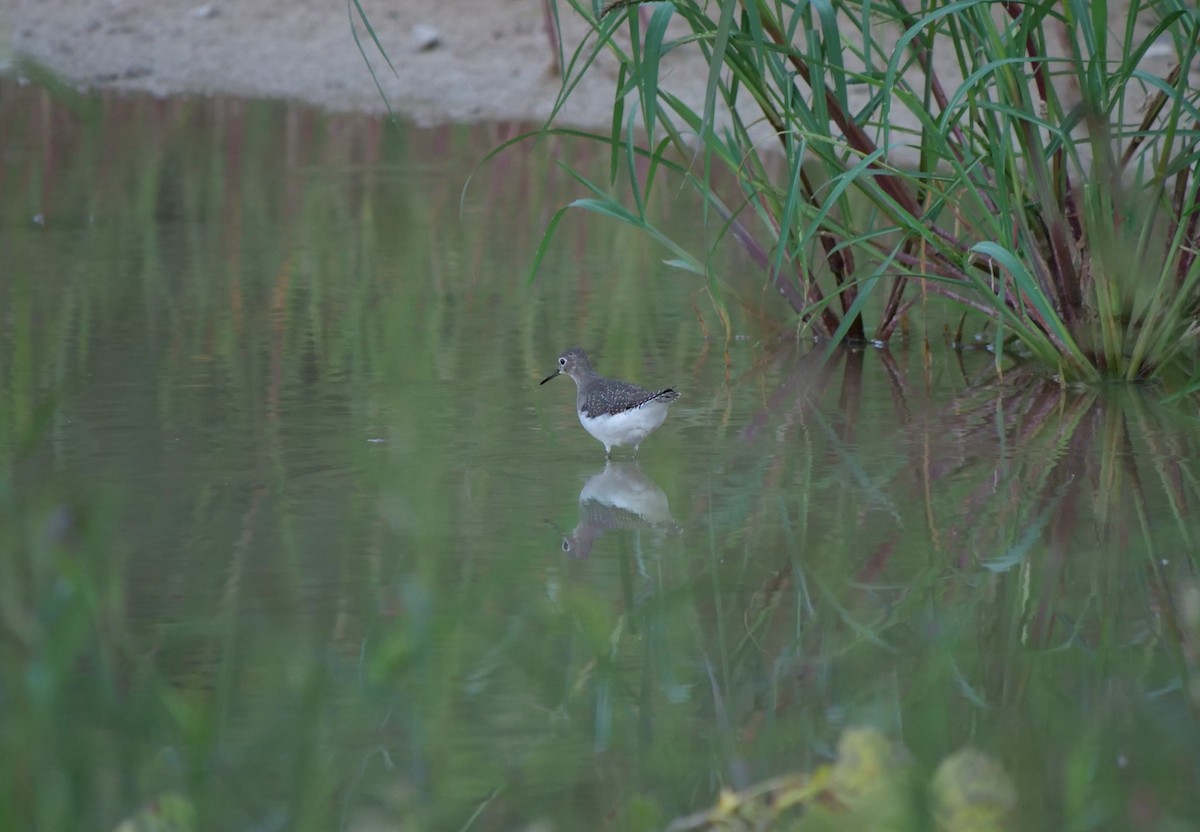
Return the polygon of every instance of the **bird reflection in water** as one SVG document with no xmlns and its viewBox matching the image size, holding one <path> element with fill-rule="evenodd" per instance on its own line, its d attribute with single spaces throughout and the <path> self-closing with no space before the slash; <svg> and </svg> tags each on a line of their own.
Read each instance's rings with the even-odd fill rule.
<svg viewBox="0 0 1200 832">
<path fill-rule="evenodd" d="M 604 533 L 615 530 L 651 530 L 667 534 L 677 534 L 681 529 L 671 515 L 666 494 L 643 473 L 635 461 L 608 461 L 603 471 L 587 480 L 579 495 L 579 523 L 571 533 L 563 535 L 562 548 L 569 556 L 578 559 L 586 558 L 596 540 Z"/>
</svg>

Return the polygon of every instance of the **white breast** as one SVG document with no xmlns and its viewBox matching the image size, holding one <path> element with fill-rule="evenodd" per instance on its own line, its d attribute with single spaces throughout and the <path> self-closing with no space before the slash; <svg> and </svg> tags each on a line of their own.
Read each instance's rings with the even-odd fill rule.
<svg viewBox="0 0 1200 832">
<path fill-rule="evenodd" d="M 589 417 L 580 412 L 579 416 L 582 426 L 594 437 L 603 443 L 607 448 L 629 445 L 637 445 L 664 422 L 668 411 L 668 404 L 660 401 L 651 401 L 637 408 L 610 415 L 605 414 Z"/>
</svg>

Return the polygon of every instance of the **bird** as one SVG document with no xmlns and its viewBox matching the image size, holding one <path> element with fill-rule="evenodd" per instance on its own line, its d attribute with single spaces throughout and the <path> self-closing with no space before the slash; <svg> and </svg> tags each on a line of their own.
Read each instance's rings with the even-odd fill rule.
<svg viewBox="0 0 1200 832">
<path fill-rule="evenodd" d="M 597 539 L 607 532 L 619 530 L 641 531 L 645 529 L 677 535 L 682 530 L 671 515 L 666 494 L 642 472 L 637 461 L 615 461 L 607 460 L 603 471 L 589 478 L 581 490 L 578 498 L 580 521 L 573 531 L 562 535 L 562 550 L 573 558 L 582 559 L 587 557 Z"/>
<path fill-rule="evenodd" d="M 681 395 L 671 387 L 653 392 L 629 382 L 606 378 L 595 372 L 584 350 L 572 347 L 558 357 L 556 371 L 542 381 L 541 386 L 560 375 L 569 375 L 577 385 L 576 409 L 580 421 L 585 430 L 605 445 L 606 459 L 611 458 L 613 447 L 633 445 L 635 458 L 639 447 L 646 437 L 663 424 L 670 404 Z"/>
</svg>

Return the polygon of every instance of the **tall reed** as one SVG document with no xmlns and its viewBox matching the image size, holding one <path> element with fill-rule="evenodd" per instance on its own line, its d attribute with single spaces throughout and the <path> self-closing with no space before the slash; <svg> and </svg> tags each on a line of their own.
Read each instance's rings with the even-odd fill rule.
<svg viewBox="0 0 1200 832">
<path fill-rule="evenodd" d="M 567 0 L 591 25 L 591 34 L 567 60 L 556 113 L 607 50 L 618 62 L 611 131 L 587 136 L 611 147 L 611 184 L 622 178 L 630 197 L 622 201 L 608 186 L 577 177 L 591 195 L 570 205 L 641 227 L 664 243 L 674 265 L 703 276 L 718 310 L 724 310 L 723 284 L 705 252 L 687 252 L 653 225 L 643 208 L 653 187 L 694 187 L 704 199 L 705 222 L 716 219 L 714 242 L 731 237 L 751 255 L 770 284 L 812 333 L 837 341 L 888 341 L 917 302 L 930 297 L 990 328 L 990 347 L 1030 357 L 1065 380 L 1145 379 L 1179 366 L 1194 379 L 1200 293 L 1200 231 L 1195 164 L 1200 155 L 1198 93 L 1188 81 L 1200 37 L 1200 14 L 1178 0 L 1132 1 L 1122 16 L 1102 2 L 1034 3 L 922 0 L 787 2 L 616 2 L 603 7 Z M 698 52 L 709 67 L 702 105 L 673 92 L 662 66 L 688 52 Z M 1157 53 L 1170 45 L 1173 69 L 1153 71 Z M 561 213 L 552 220 L 538 255 L 549 245 Z"/>
</svg>

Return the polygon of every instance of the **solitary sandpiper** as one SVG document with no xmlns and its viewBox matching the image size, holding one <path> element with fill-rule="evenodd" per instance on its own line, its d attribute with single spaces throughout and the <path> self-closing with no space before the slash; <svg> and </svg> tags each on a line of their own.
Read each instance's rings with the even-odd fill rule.
<svg viewBox="0 0 1200 832">
<path fill-rule="evenodd" d="M 609 532 L 622 530 L 631 531 L 651 530 L 671 534 L 678 534 L 682 529 L 672 518 L 666 494 L 642 472 L 635 460 L 617 461 L 607 460 L 603 471 L 589 478 L 580 492 L 578 499 L 580 520 L 573 532 L 562 534 L 562 550 L 575 558 L 586 558 L 598 538 Z"/>
<path fill-rule="evenodd" d="M 610 457 L 614 446 L 633 445 L 635 457 L 640 443 L 664 422 L 670 403 L 679 397 L 679 393 L 670 388 L 652 392 L 632 383 L 603 377 L 593 370 L 583 349 L 571 348 L 558 357 L 558 369 L 540 383 L 544 384 L 562 373 L 569 375 L 577 385 L 576 409 L 582 426 L 594 437 L 603 443 L 606 449 L 606 457 Z"/>
</svg>

